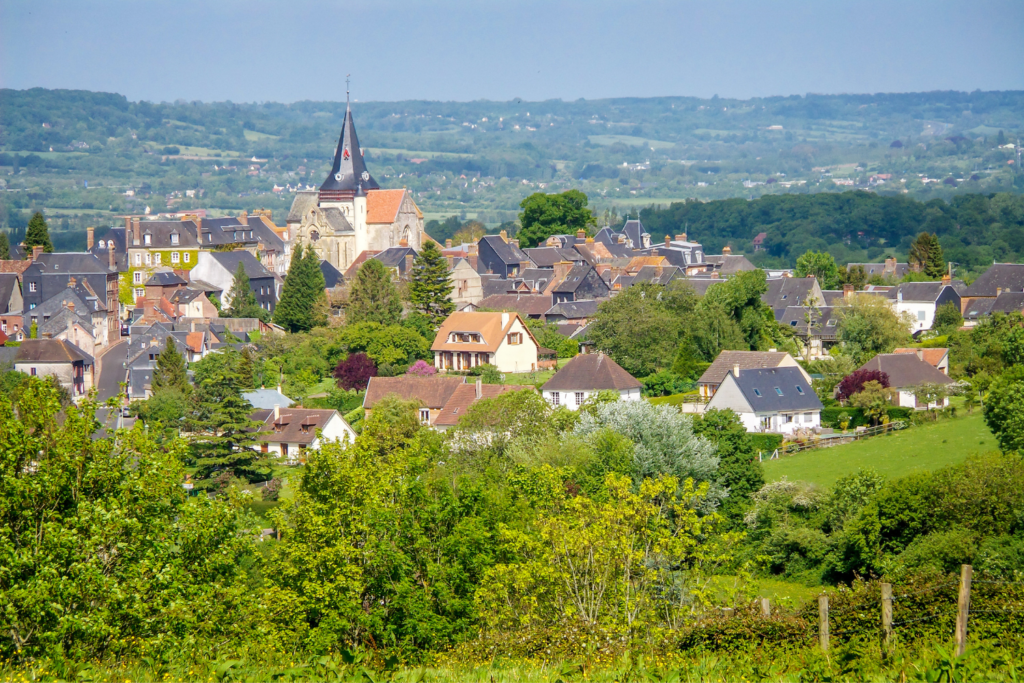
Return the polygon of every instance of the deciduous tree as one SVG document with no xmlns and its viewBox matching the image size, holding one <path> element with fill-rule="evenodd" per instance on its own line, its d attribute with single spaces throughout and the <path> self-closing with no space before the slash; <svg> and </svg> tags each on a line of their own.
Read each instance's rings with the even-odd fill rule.
<svg viewBox="0 0 1024 683">
<path fill-rule="evenodd" d="M 912 323 L 908 313 L 897 314 L 883 297 L 866 294 L 857 294 L 852 298 L 852 302 L 836 309 L 839 315 L 838 336 L 844 352 L 853 357 L 860 364 L 880 353 L 891 353 L 896 347 L 908 342 Z"/>
<path fill-rule="evenodd" d="M 810 275 L 814 275 L 822 289 L 836 289 L 840 283 L 840 276 L 839 269 L 832 255 L 826 252 L 809 251 L 797 258 L 795 273 L 796 277 L 806 277 Z"/>
<path fill-rule="evenodd" d="M 596 219 L 588 207 L 588 196 L 578 190 L 569 190 L 558 194 L 534 193 L 521 202 L 520 222 L 522 226 L 517 235 L 522 247 L 534 247 L 556 234 L 574 234 L 581 229 L 590 233 L 596 226 Z"/>
</svg>

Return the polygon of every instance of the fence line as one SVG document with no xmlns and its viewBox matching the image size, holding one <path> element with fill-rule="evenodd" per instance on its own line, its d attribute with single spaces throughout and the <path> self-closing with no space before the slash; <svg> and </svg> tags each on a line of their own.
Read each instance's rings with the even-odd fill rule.
<svg viewBox="0 0 1024 683">
<path fill-rule="evenodd" d="M 850 434 L 845 433 L 819 436 L 806 442 L 790 442 L 775 449 L 769 457 L 769 460 L 779 459 L 780 455 L 793 455 L 803 451 L 824 448 L 828 448 L 891 432 L 909 428 L 909 424 L 902 420 L 896 420 L 889 423 L 860 429 Z M 759 461 L 763 461 L 764 452 L 758 451 Z"/>
</svg>

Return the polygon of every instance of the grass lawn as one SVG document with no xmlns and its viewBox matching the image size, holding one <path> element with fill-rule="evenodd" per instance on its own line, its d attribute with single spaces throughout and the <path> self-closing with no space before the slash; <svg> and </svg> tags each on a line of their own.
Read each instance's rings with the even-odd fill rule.
<svg viewBox="0 0 1024 683">
<path fill-rule="evenodd" d="M 919 471 L 928 471 L 963 462 L 970 454 L 991 451 L 998 448 L 995 438 L 984 423 L 981 411 L 977 410 L 971 415 L 913 427 L 887 435 L 871 438 L 848 444 L 803 452 L 792 456 L 782 456 L 779 460 L 765 461 L 763 465 L 766 479 L 774 482 L 785 476 L 790 480 L 811 481 L 823 487 L 829 487 L 840 477 L 862 468 L 871 468 L 887 478 L 897 478 Z"/>
</svg>

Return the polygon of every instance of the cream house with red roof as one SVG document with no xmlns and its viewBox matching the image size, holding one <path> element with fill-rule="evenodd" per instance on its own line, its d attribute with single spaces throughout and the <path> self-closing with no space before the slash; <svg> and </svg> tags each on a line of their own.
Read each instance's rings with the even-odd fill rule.
<svg viewBox="0 0 1024 683">
<path fill-rule="evenodd" d="M 418 252 L 425 238 L 423 216 L 407 189 L 381 189 L 365 166 L 349 106 L 346 113 L 332 169 L 318 191 L 303 191 L 296 194 L 286 222 L 288 234 L 293 235 L 294 243 L 312 247 L 321 259 L 343 272 L 351 266 L 362 253 L 370 251 L 378 252 L 392 247 L 407 246 Z"/>
<path fill-rule="evenodd" d="M 441 371 L 463 371 L 480 365 L 492 364 L 502 373 L 534 372 L 538 366 L 539 345 L 520 316 L 514 312 L 461 312 L 452 313 L 442 324 L 431 348 L 434 354 L 436 368 Z"/>
</svg>

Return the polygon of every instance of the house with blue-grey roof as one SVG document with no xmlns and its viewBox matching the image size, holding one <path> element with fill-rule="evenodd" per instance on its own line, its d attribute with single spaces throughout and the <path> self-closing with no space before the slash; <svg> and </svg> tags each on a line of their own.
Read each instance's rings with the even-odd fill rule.
<svg viewBox="0 0 1024 683">
<path fill-rule="evenodd" d="M 782 367 L 751 369 L 742 369 L 737 365 L 723 380 L 707 405 L 707 409 L 732 410 L 737 414 L 748 432 L 792 434 L 799 430 L 815 430 L 820 428 L 820 412 L 823 406 L 800 367 Z"/>
</svg>

